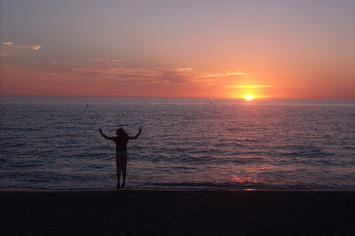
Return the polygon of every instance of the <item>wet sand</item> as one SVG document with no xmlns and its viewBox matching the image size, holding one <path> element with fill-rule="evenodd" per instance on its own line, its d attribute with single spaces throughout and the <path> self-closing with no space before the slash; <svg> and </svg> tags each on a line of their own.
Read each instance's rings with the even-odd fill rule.
<svg viewBox="0 0 355 236">
<path fill-rule="evenodd" d="M 117 191 L 113 190 L 91 191 L 11 191 L 0 191 L 1 206 L 0 235 L 168 235 L 196 235 L 200 234 L 213 235 L 355 235 L 355 192 L 331 191 L 186 191 L 136 190 Z"/>
</svg>

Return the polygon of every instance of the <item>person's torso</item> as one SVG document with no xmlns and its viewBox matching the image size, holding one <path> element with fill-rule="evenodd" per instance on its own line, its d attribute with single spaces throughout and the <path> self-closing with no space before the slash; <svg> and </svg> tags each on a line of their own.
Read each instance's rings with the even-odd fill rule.
<svg viewBox="0 0 355 236">
<path fill-rule="evenodd" d="M 122 137 L 118 138 L 118 136 L 115 140 L 114 138 L 114 141 L 116 145 L 116 152 L 126 152 L 127 150 L 127 148 L 128 138 L 120 138 Z"/>
</svg>

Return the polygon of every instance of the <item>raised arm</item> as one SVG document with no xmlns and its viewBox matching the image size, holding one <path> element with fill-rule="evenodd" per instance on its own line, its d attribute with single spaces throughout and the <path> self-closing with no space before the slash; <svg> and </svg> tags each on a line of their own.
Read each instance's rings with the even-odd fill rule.
<svg viewBox="0 0 355 236">
<path fill-rule="evenodd" d="M 129 140 L 133 140 L 138 138 L 140 135 L 142 131 L 142 129 L 140 126 L 139 131 L 135 136 L 131 137 L 129 137 Z"/>
<path fill-rule="evenodd" d="M 110 137 L 104 134 L 101 128 L 100 127 L 99 131 L 103 138 L 104 136 L 105 139 L 112 140 L 115 138 L 111 137 Z"/>
</svg>

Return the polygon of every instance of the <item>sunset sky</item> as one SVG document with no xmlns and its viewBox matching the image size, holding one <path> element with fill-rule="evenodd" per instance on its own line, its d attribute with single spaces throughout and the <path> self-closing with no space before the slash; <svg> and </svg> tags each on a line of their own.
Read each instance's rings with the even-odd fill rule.
<svg viewBox="0 0 355 236">
<path fill-rule="evenodd" d="M 240 98 L 249 93 L 258 98 L 332 98 L 355 99 L 355 0 L 272 0 L 268 1 L 184 0 L 173 1 L 165 0 L 118 1 L 114 0 L 97 1 L 87 0 L 83 1 L 67 0 L 54 1 L 44 0 L 1 0 L 1 96 L 89 96 L 138 97 L 185 97 Z"/>
</svg>

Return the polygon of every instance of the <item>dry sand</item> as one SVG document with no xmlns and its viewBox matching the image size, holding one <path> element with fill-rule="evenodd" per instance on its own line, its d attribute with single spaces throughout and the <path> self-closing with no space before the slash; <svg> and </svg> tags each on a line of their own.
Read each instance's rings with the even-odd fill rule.
<svg viewBox="0 0 355 236">
<path fill-rule="evenodd" d="M 355 235 L 355 192 L 307 191 L 186 191 L 132 190 L 124 191 L 107 190 L 103 191 L 0 191 L 0 198 L 1 202 L 0 209 L 1 213 L 0 230 L 0 235 L 169 235 L 267 235 Z"/>
</svg>

